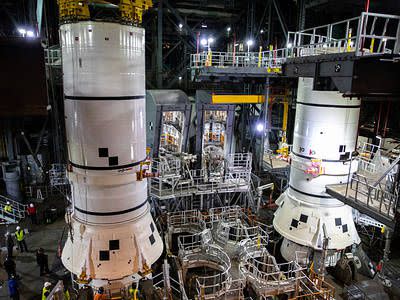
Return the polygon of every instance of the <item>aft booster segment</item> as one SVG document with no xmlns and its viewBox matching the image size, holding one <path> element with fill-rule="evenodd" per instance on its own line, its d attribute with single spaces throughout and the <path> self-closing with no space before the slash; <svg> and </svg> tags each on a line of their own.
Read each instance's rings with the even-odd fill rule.
<svg viewBox="0 0 400 300">
<path fill-rule="evenodd" d="M 313 78 L 299 78 L 296 114 L 289 187 L 277 200 L 278 207 L 273 222 L 274 227 L 284 238 L 281 248 L 282 256 L 289 261 L 295 259 L 295 251 L 307 251 L 311 248 L 317 251 L 323 250 L 324 238 L 328 241 L 326 247 L 329 251 L 325 264 L 334 266 L 340 257 L 341 251 L 354 243 L 358 244 L 360 240 L 354 224 L 351 207 L 332 197 L 326 193 L 326 185 L 345 183 L 357 169 L 357 162 L 350 159 L 355 150 L 356 144 L 361 100 L 345 98 L 338 92 L 332 91 L 319 91 L 313 90 Z"/>
<path fill-rule="evenodd" d="M 85 20 L 77 22 L 66 22 L 60 26 L 61 43 L 63 62 L 65 105 L 65 114 L 70 170 L 68 174 L 72 188 L 73 211 L 69 220 L 71 227 L 70 233 L 62 254 L 62 261 L 66 268 L 81 279 L 90 280 L 93 286 L 103 286 L 122 287 L 132 282 L 132 275 L 140 272 L 145 274 L 150 272 L 150 267 L 162 254 L 163 244 L 150 212 L 150 206 L 147 200 L 147 180 L 139 181 L 136 174 L 140 169 L 140 163 L 146 159 L 145 84 L 145 37 L 143 28 L 117 23 Z"/>
</svg>

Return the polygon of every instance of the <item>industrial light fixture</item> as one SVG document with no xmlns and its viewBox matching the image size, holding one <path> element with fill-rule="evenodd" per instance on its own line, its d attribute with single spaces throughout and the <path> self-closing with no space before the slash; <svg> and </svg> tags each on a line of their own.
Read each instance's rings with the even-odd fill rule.
<svg viewBox="0 0 400 300">
<path fill-rule="evenodd" d="M 206 24 L 202 24 L 201 27 L 203 28 L 207 28 L 207 25 Z"/>
<path fill-rule="evenodd" d="M 181 31 L 183 27 L 183 24 L 181 22 L 178 26 Z"/>
<path fill-rule="evenodd" d="M 26 34 L 26 30 L 23 28 L 18 28 L 18 32 L 23 36 L 27 35 Z"/>
<path fill-rule="evenodd" d="M 254 42 L 252 39 L 248 39 L 250 40 L 247 40 L 246 44 L 248 45 L 246 46 L 250 46 L 248 47 L 253 46 Z"/>
<path fill-rule="evenodd" d="M 261 28 L 260 33 L 263 34 L 264 32 L 263 28 L 262 30 Z"/>
<path fill-rule="evenodd" d="M 203 38 L 202 38 L 200 42 L 202 46 L 207 46 L 207 39 Z"/>
<path fill-rule="evenodd" d="M 259 132 L 263 132 L 264 130 L 264 124 L 260 123 L 259 122 L 256 126 L 256 130 Z"/>
<path fill-rule="evenodd" d="M 214 38 L 213 37 L 209 37 L 208 39 L 208 43 L 209 45 L 213 43 L 214 43 Z"/>
<path fill-rule="evenodd" d="M 247 43 L 247 51 L 249 54 L 250 50 L 250 47 L 253 46 L 254 42 L 252 39 L 248 39 L 250 40 L 247 40 L 246 45 Z"/>
<path fill-rule="evenodd" d="M 290 49 L 293 47 L 293 44 L 289 42 L 287 45 L 287 48 Z"/>
<path fill-rule="evenodd" d="M 182 80 L 182 76 L 179 76 L 178 79 L 180 82 Z"/>
<path fill-rule="evenodd" d="M 33 31 L 29 30 L 26 32 L 26 36 L 29 37 L 30 37 L 30 38 L 35 36 L 35 33 Z"/>
<path fill-rule="evenodd" d="M 227 27 L 227 32 L 229 33 L 231 31 L 231 27 Z"/>
</svg>

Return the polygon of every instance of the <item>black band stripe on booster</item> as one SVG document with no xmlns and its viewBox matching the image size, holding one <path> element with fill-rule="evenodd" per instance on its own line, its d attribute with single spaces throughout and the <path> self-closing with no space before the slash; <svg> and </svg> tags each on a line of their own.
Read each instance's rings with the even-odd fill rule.
<svg viewBox="0 0 400 300">
<path fill-rule="evenodd" d="M 297 104 L 299 104 L 307 106 L 321 107 L 332 108 L 359 108 L 362 106 L 358 105 L 347 105 L 349 106 L 343 105 L 337 105 L 321 104 L 311 103 L 297 102 Z"/>
<path fill-rule="evenodd" d="M 329 196 L 316 195 L 314 194 L 304 192 L 299 190 L 295 188 L 291 185 L 289 185 L 290 188 L 299 193 L 307 196 L 319 198 L 328 199 L 334 199 L 333 197 Z"/>
<path fill-rule="evenodd" d="M 74 209 L 84 214 L 96 216 L 112 216 L 124 214 L 129 213 L 141 208 L 142 207 L 147 204 L 148 201 L 146 200 L 141 204 L 132 208 L 126 210 L 111 212 L 97 212 L 87 211 L 79 208 L 75 206 Z"/>
<path fill-rule="evenodd" d="M 293 154 L 301 158 L 312 160 L 314 159 L 318 159 L 320 158 L 305 156 L 307 155 L 302 155 L 297 153 L 293 151 L 292 150 L 292 154 Z M 343 160 L 336 160 L 322 159 L 323 162 L 347 162 L 351 161 L 351 159 Z"/>
<path fill-rule="evenodd" d="M 97 96 L 92 97 L 80 96 L 69 96 L 65 95 L 64 98 L 70 100 L 96 100 L 100 101 L 117 100 L 133 100 L 144 99 L 145 97 L 145 95 L 127 96 L 107 96 L 103 97 Z"/>
<path fill-rule="evenodd" d="M 129 164 L 125 165 L 113 166 L 100 166 L 102 167 L 96 166 L 87 166 L 76 164 L 70 161 L 69 160 L 70 165 L 76 168 L 88 170 L 116 170 L 130 168 L 139 165 L 147 159 L 143 159 L 143 160 Z"/>
</svg>

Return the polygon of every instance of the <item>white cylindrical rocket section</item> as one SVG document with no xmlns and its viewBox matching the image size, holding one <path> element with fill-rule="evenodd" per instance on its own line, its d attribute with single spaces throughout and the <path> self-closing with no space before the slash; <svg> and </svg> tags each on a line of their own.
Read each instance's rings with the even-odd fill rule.
<svg viewBox="0 0 400 300">
<path fill-rule="evenodd" d="M 147 199 L 147 180 L 137 181 L 136 174 L 140 167 L 140 162 L 146 159 L 145 84 L 145 51 L 144 30 L 136 27 L 112 23 L 88 21 L 61 25 L 60 29 L 64 79 L 65 109 L 65 118 L 70 164 L 73 170 L 69 173 L 72 189 L 73 210 L 72 219 L 72 233 L 63 249 L 62 262 L 71 272 L 78 275 L 84 272 L 93 279 L 117 280 L 144 270 L 159 258 L 163 249 L 162 241 L 151 216 Z"/>
<path fill-rule="evenodd" d="M 360 100 L 344 98 L 339 92 L 329 91 L 313 91 L 313 78 L 299 78 L 297 107 L 290 174 L 289 187 L 276 202 L 279 206 L 275 214 L 273 223 L 276 230 L 289 241 L 318 250 L 322 250 L 324 235 L 324 225 L 329 239 L 328 249 L 340 250 L 360 241 L 353 220 L 351 208 L 326 193 L 326 186 L 331 184 L 347 183 L 350 174 L 356 171 L 358 165 L 350 160 L 352 154 L 355 150 L 356 145 L 360 107 Z M 291 260 L 295 254 L 282 248 L 282 253 L 286 259 Z M 289 243 L 283 243 L 283 247 Z"/>
</svg>

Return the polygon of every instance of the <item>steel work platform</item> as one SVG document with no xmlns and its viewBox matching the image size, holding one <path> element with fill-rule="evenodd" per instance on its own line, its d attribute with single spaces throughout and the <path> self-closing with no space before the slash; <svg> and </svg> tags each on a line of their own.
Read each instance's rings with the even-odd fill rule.
<svg viewBox="0 0 400 300">
<path fill-rule="evenodd" d="M 289 32 L 286 47 L 278 49 L 271 49 L 267 51 L 251 52 L 213 52 L 210 48 L 206 51 L 191 55 L 192 80 L 197 81 L 211 82 L 220 81 L 242 81 L 260 79 L 265 81 L 265 77 L 287 77 L 291 78 L 304 77 L 312 77 L 316 79 L 316 89 L 336 89 L 348 96 L 371 96 L 400 95 L 400 85 L 397 78 L 400 71 L 400 66 L 398 62 L 400 58 L 400 16 L 363 12 L 360 16 L 330 24 L 316 27 L 296 32 Z"/>
</svg>

